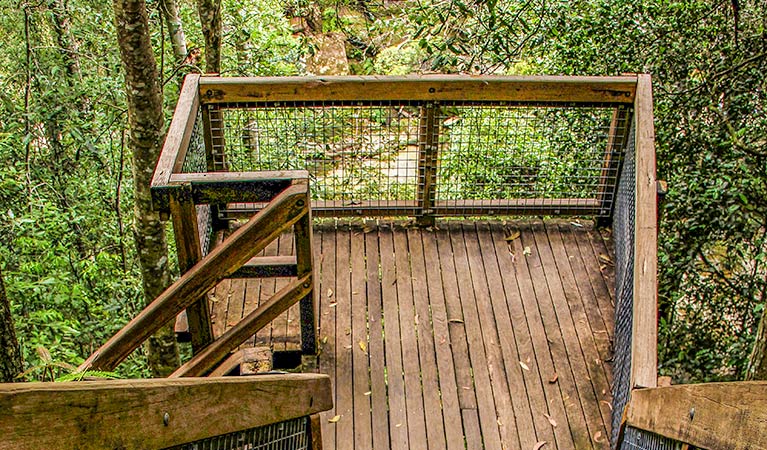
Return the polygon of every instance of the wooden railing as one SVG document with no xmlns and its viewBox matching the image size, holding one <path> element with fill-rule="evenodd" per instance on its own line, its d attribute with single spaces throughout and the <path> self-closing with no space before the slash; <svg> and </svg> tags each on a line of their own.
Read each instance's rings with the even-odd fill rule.
<svg viewBox="0 0 767 450">
<path fill-rule="evenodd" d="M 172 285 L 84 362 L 80 369 L 111 370 L 162 326 L 185 309 L 205 298 L 205 294 L 223 279 L 231 276 L 249 264 L 257 254 L 284 232 L 292 228 L 295 236 L 297 252 L 295 267 L 296 279 L 243 319 L 239 324 L 196 352 L 196 356 L 175 372 L 173 376 L 199 376 L 214 368 L 234 349 L 275 317 L 300 300 L 302 325 L 302 347 L 308 354 L 316 351 L 316 314 L 312 268 L 311 219 L 306 174 L 296 173 L 275 182 L 273 178 L 264 179 L 258 175 L 241 182 L 247 186 L 252 186 L 266 198 L 276 196 L 245 224 L 191 267 Z M 171 177 L 171 205 L 175 202 L 186 206 L 184 227 L 197 228 L 197 219 L 192 214 L 195 198 L 205 201 L 205 193 L 210 184 L 184 179 L 175 184 Z M 183 234 L 176 229 L 177 239 L 184 245 L 191 247 L 198 242 L 195 233 Z M 189 197 L 182 198 L 180 192 Z"/>
<path fill-rule="evenodd" d="M 325 375 L 309 374 L 261 375 L 249 377 L 89 381 L 77 382 L 0 384 L 0 447 L 6 450 L 73 449 L 86 450 L 118 449 L 133 450 L 157 450 L 303 417 L 307 417 L 332 408 L 330 379 Z M 310 429 L 314 439 L 319 439 L 319 421 Z"/>
<path fill-rule="evenodd" d="M 413 216 L 426 225 L 439 216 L 508 215 L 586 215 L 610 217 L 621 158 L 636 97 L 637 77 L 478 77 L 450 76 L 279 78 L 227 78 L 187 76 L 155 179 L 157 208 L 169 211 L 167 196 L 160 195 L 172 178 L 183 171 L 195 125 L 204 138 L 205 169 L 209 172 L 277 170 L 275 166 L 309 170 L 313 195 L 313 211 L 316 216 Z M 479 159 L 492 163 L 492 156 L 481 151 L 514 153 L 521 160 L 509 162 L 493 181 L 464 180 L 459 183 L 447 167 L 481 141 Z M 588 156 L 574 144 L 544 140 L 545 126 L 555 122 L 566 129 L 576 113 L 586 114 L 599 135 L 599 149 L 589 140 Z M 525 162 L 523 154 L 535 155 L 545 145 L 560 145 L 559 151 L 582 158 L 552 187 L 543 182 L 540 173 L 560 163 L 563 155 L 544 154 L 541 161 Z M 250 200 L 236 205 L 217 204 L 227 217 L 253 214 Z M 350 156 L 345 149 L 364 145 L 372 146 Z M 481 184 L 485 191 L 462 195 L 460 189 L 471 190 Z M 392 159 L 407 159 L 400 168 L 392 169 Z M 409 155 L 395 148 L 413 146 L 415 153 Z M 377 165 L 379 170 L 371 177 L 368 169 Z M 357 193 L 349 184 L 364 185 Z M 467 129 L 455 131 L 463 121 Z M 358 169 L 368 173 L 349 175 Z"/>
<path fill-rule="evenodd" d="M 721 450 L 767 449 L 767 381 L 754 382 L 711 383 L 705 384 L 683 385 L 638 390 L 634 391 L 626 412 L 623 427 L 631 427 L 658 435 L 682 444 L 682 448 L 693 446 L 700 449 Z"/>
</svg>

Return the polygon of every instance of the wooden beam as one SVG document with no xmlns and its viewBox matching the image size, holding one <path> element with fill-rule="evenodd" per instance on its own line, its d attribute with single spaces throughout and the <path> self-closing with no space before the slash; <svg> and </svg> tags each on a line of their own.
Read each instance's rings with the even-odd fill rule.
<svg viewBox="0 0 767 450">
<path fill-rule="evenodd" d="M 301 102 L 398 101 L 497 101 L 521 103 L 597 103 L 604 104 L 633 103 L 637 77 L 632 77 L 501 76 L 412 75 L 406 76 L 272 77 L 245 78 L 229 77 L 202 77 L 200 83 L 200 95 L 203 103 Z"/>
<path fill-rule="evenodd" d="M 626 425 L 651 432 L 703 449 L 754 450 L 767 450 L 767 381 L 752 382 L 714 383 L 691 385 L 680 385 L 650 389 L 640 389 L 632 392 L 626 415 Z"/>
<path fill-rule="evenodd" d="M 81 369 L 92 369 L 111 370 L 125 358 L 147 338 L 181 311 L 192 304 L 222 279 L 229 276 L 263 249 L 286 229 L 290 227 L 307 211 L 308 188 L 307 184 L 298 184 L 285 190 L 246 224 L 234 232 L 231 236 L 182 276 L 81 365 Z"/>
<path fill-rule="evenodd" d="M 318 350 L 318 317 L 319 305 L 316 291 L 312 284 L 312 289 L 300 301 L 301 350 L 304 355 L 316 355 Z M 314 252 L 312 222 L 312 215 L 310 211 L 294 225 L 294 235 L 296 252 L 297 274 L 300 278 L 314 273 Z"/>
<path fill-rule="evenodd" d="M 325 375 L 309 374 L 289 374 L 248 377 L 127 380 L 43 383 L 17 383 L 0 385 L 0 447 L 6 450 L 72 449 L 89 450 L 104 449 L 153 450 L 314 414 L 332 408 L 330 379 Z"/>
<path fill-rule="evenodd" d="M 236 202 L 268 202 L 280 192 L 292 184 L 295 179 L 308 178 L 308 171 L 270 171 L 266 172 L 218 172 L 173 174 L 170 179 L 168 189 L 176 189 L 178 185 L 190 185 L 192 198 L 195 204 L 222 204 Z"/>
<path fill-rule="evenodd" d="M 198 86 L 200 78 L 200 74 L 188 74 L 185 78 L 167 135 L 157 164 L 154 172 L 151 184 L 155 208 L 167 208 L 167 192 L 155 189 L 167 186 L 174 171 L 179 171 L 187 152 L 199 108 Z"/>
<path fill-rule="evenodd" d="M 192 190 L 189 184 L 177 188 L 171 195 L 170 202 L 170 209 L 176 245 L 179 270 L 183 273 L 191 269 L 203 257 L 198 222 L 198 213 L 192 198 Z M 207 295 L 203 294 L 192 305 L 187 308 L 185 316 L 187 329 L 190 336 L 193 353 L 196 353 L 213 341 L 212 325 Z"/>
<path fill-rule="evenodd" d="M 260 278 L 283 277 L 296 277 L 298 273 L 295 256 L 262 256 L 253 258 L 230 276 L 232 278 Z"/>
<path fill-rule="evenodd" d="M 654 142 L 653 101 L 650 75 L 639 75 L 635 107 L 636 194 L 635 211 L 635 242 L 633 288 L 634 297 L 633 302 L 631 381 L 632 387 L 648 388 L 657 386 L 657 199 L 655 146 Z"/>
<path fill-rule="evenodd" d="M 436 196 L 437 168 L 439 145 L 439 132 L 440 128 L 437 123 L 436 115 L 439 107 L 430 102 L 420 108 L 418 147 L 418 180 L 416 197 L 419 210 L 417 222 L 420 226 L 433 226 L 435 222 L 433 211 Z"/>
<path fill-rule="evenodd" d="M 629 131 L 629 121 L 630 115 L 629 110 L 624 107 L 614 109 L 609 130 L 608 138 L 599 184 L 597 197 L 601 206 L 600 214 L 612 216 L 619 174 L 620 164 L 622 160 L 622 156 L 621 152 L 625 147 Z"/>
<path fill-rule="evenodd" d="M 437 200 L 434 205 L 434 216 L 478 216 L 501 215 L 598 215 L 601 210 L 601 205 L 597 199 L 510 199 L 451 201 Z M 316 217 L 347 217 L 351 216 L 364 217 L 384 216 L 388 217 L 399 216 L 416 216 L 418 209 L 416 201 L 403 201 L 374 200 L 358 202 L 351 204 L 347 201 L 312 201 L 312 214 Z M 238 204 L 224 210 L 228 218 L 249 218 L 260 205 Z"/>
<path fill-rule="evenodd" d="M 200 353 L 191 359 L 169 376 L 172 378 L 201 376 L 216 366 L 231 352 L 295 303 L 312 291 L 312 274 L 307 274 L 295 280 L 276 293 L 268 300 L 241 320 Z"/>
</svg>

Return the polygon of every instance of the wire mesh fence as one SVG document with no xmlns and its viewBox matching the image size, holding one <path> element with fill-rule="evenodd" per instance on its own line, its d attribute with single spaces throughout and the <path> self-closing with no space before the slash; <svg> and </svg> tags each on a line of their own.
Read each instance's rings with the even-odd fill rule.
<svg viewBox="0 0 767 450">
<path fill-rule="evenodd" d="M 656 434 L 628 426 L 624 431 L 623 438 L 621 443 L 620 450 L 681 450 L 683 445 L 682 443 L 660 436 Z"/>
<path fill-rule="evenodd" d="M 544 207 L 552 214 L 562 213 L 608 216 L 613 203 L 618 166 L 626 136 L 625 121 L 615 121 L 616 110 L 628 115 L 627 107 L 541 105 L 525 107 L 501 102 L 371 102 L 298 102 L 274 104 L 228 104 L 202 105 L 207 109 L 210 156 L 208 166 L 217 171 L 308 170 L 316 209 L 359 209 L 384 214 L 415 215 L 433 213 L 447 215 L 471 212 L 489 214 L 513 211 L 537 213 Z M 200 165 L 185 163 L 184 170 Z"/>
<path fill-rule="evenodd" d="M 612 415 L 612 441 L 615 448 L 623 412 L 628 401 L 631 389 L 631 369 L 634 265 L 635 183 L 635 161 L 634 130 L 632 125 L 630 132 L 617 192 L 613 223 L 613 240 L 615 248 L 616 264 L 615 268 L 616 286 L 615 325 L 613 356 L 613 379 L 612 392 L 613 396 Z"/>
<path fill-rule="evenodd" d="M 300 450 L 309 449 L 311 444 L 309 417 L 301 417 L 286 421 L 246 430 L 208 438 L 198 441 L 169 448 L 164 450 Z"/>
</svg>

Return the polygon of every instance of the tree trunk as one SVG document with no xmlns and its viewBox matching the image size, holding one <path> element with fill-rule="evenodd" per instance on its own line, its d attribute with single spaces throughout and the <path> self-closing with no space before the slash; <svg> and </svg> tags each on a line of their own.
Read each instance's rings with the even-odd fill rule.
<svg viewBox="0 0 767 450">
<path fill-rule="evenodd" d="M 763 311 L 750 359 L 746 376 L 746 380 L 767 380 L 767 307 Z"/>
<path fill-rule="evenodd" d="M 179 15 L 179 9 L 177 0 L 161 0 L 161 6 L 162 14 L 167 25 L 170 39 L 176 64 L 181 64 L 185 59 L 187 55 L 187 47 L 182 22 Z"/>
<path fill-rule="evenodd" d="M 158 82 L 156 62 L 151 46 L 147 12 L 144 0 L 114 0 L 118 44 L 125 72 L 129 128 L 128 146 L 132 154 L 135 196 L 134 215 L 134 234 L 141 270 L 146 301 L 153 301 L 169 284 L 168 255 L 164 224 L 152 206 L 150 190 L 150 183 L 164 137 L 161 91 Z M 153 376 L 168 376 L 179 364 L 179 356 L 172 322 L 168 324 L 149 340 L 147 348 L 149 366 Z"/>
<path fill-rule="evenodd" d="M 221 0 L 198 0 L 198 10 L 200 18 L 202 30 L 205 42 L 205 55 L 206 65 L 205 69 L 206 73 L 220 73 L 221 69 L 221 51 L 222 31 L 221 8 Z"/>
<path fill-rule="evenodd" d="M 79 45 L 72 35 L 71 28 L 71 20 L 65 0 L 52 0 L 49 6 L 53 25 L 56 36 L 57 42 L 68 76 L 79 80 L 82 78 L 79 59 Z"/>
<path fill-rule="evenodd" d="M 13 318 L 11 314 L 10 305 L 6 295 L 1 272 L 0 273 L 0 382 L 4 383 L 9 382 L 17 381 L 16 376 L 21 373 L 23 367 L 21 354 L 15 332 Z"/>
</svg>

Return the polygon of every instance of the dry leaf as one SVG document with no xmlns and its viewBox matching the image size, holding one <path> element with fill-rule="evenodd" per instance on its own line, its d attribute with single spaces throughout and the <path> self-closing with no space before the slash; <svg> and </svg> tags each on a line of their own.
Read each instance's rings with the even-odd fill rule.
<svg viewBox="0 0 767 450">
<path fill-rule="evenodd" d="M 365 233 L 368 233 L 374 230 L 374 228 L 369 226 L 365 226 L 363 229 L 364 234 Z"/>
<path fill-rule="evenodd" d="M 332 289 L 328 289 L 327 292 L 327 297 L 330 298 L 333 296 L 333 291 Z"/>
<path fill-rule="evenodd" d="M 529 246 L 525 246 L 523 250 L 523 255 L 527 256 L 530 255 L 531 255 L 531 250 Z"/>
<path fill-rule="evenodd" d="M 359 344 L 360 349 L 364 352 L 366 353 L 367 352 L 367 348 L 365 343 L 364 341 L 360 341 Z"/>
<path fill-rule="evenodd" d="M 510 242 L 520 237 L 520 233 L 519 231 L 515 231 L 505 238 L 506 242 Z"/>
<path fill-rule="evenodd" d="M 523 361 L 519 361 L 521 367 L 525 370 L 530 371 L 530 369 L 528 365 L 524 362 Z"/>
<path fill-rule="evenodd" d="M 610 411 L 614 410 L 613 409 L 612 404 L 610 402 L 603 400 L 599 402 L 604 403 L 609 407 Z"/>
<path fill-rule="evenodd" d="M 547 441 L 539 441 L 534 445 L 533 450 L 539 450 L 544 446 L 546 445 Z"/>
<path fill-rule="evenodd" d="M 544 413 L 544 415 L 548 420 L 552 427 L 557 427 L 557 425 L 558 425 L 556 421 L 553 417 L 546 413 Z"/>
<path fill-rule="evenodd" d="M 402 426 L 402 423 L 398 423 L 394 426 L 398 428 Z"/>
<path fill-rule="evenodd" d="M 414 317 L 414 323 L 417 327 L 419 324 L 419 316 L 417 313 Z"/>
<path fill-rule="evenodd" d="M 345 345 L 344 348 L 347 349 L 351 349 L 352 347 L 352 345 Z"/>
<path fill-rule="evenodd" d="M 328 420 L 329 423 L 336 423 L 340 420 L 341 416 L 339 415 L 337 415 Z"/>
<path fill-rule="evenodd" d="M 448 322 L 453 323 L 464 323 L 464 321 L 460 319 L 449 319 Z"/>
<path fill-rule="evenodd" d="M 552 384 L 556 383 L 558 379 L 558 374 L 556 373 L 554 373 L 552 377 L 547 381 L 551 384 Z"/>
<path fill-rule="evenodd" d="M 610 257 L 604 254 L 599 254 L 599 259 L 609 264 L 612 264 L 612 261 Z"/>
<path fill-rule="evenodd" d="M 370 391 L 368 391 L 364 393 L 365 396 L 369 396 L 373 393 Z"/>
<path fill-rule="evenodd" d="M 322 343 L 325 344 L 328 342 L 328 338 L 326 335 L 324 338 L 323 336 Z"/>
<path fill-rule="evenodd" d="M 327 305 L 332 308 L 336 307 L 337 302 L 336 304 L 336 302 L 333 302 Z"/>
<path fill-rule="evenodd" d="M 593 439 L 596 442 L 601 442 L 602 432 L 600 431 L 598 431 L 594 434 Z"/>
</svg>

